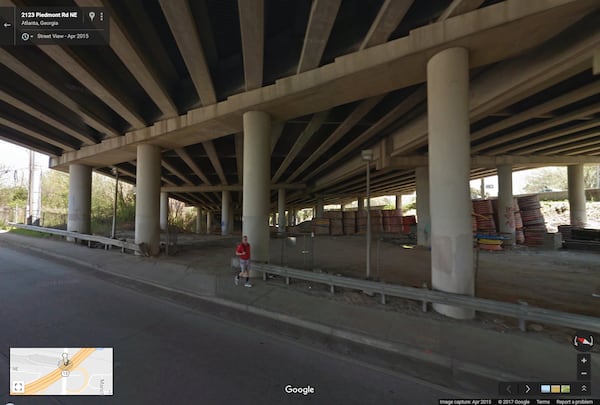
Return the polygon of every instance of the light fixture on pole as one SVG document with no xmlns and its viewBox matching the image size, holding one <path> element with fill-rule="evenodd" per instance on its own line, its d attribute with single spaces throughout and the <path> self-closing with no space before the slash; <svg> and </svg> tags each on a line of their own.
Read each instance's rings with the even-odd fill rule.
<svg viewBox="0 0 600 405">
<path fill-rule="evenodd" d="M 368 280 L 371 276 L 371 223 L 370 200 L 370 165 L 373 160 L 373 149 L 366 149 L 361 151 L 362 160 L 366 162 L 366 183 L 367 213 L 367 220 L 366 243 L 367 244 L 366 251 L 366 277 Z"/>
</svg>

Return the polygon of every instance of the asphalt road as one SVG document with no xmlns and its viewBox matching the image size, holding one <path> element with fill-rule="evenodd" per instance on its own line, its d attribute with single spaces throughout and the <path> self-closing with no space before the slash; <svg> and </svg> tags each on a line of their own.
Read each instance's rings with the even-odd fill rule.
<svg viewBox="0 0 600 405">
<path fill-rule="evenodd" d="M 35 404 L 277 404 L 306 402 L 324 404 L 438 404 L 437 398 L 453 397 L 452 393 L 440 387 L 369 366 L 357 361 L 294 342 L 290 339 L 236 324 L 121 282 L 117 283 L 84 269 L 0 244 L 0 405 L 13 401 L 15 405 Z M 9 347 L 114 347 L 114 395 L 110 397 L 9 397 Z M 314 395 L 288 394 L 283 390 L 287 384 L 297 387 L 314 386 Z"/>
</svg>

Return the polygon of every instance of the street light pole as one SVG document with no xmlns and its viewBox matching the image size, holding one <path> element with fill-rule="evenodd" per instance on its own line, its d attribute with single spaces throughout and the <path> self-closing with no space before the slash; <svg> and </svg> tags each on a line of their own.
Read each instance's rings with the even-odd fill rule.
<svg viewBox="0 0 600 405">
<path fill-rule="evenodd" d="M 119 174 L 118 170 L 116 167 L 112 169 L 112 172 L 115 176 L 115 191 L 113 205 L 113 214 L 112 223 L 111 238 L 115 240 L 116 234 L 116 220 L 117 212 L 118 196 L 118 192 Z"/>
<path fill-rule="evenodd" d="M 369 279 L 371 275 L 371 212 L 370 207 L 371 209 L 370 202 L 370 161 L 368 161 L 366 167 L 367 174 L 366 183 L 367 205 L 367 246 L 366 259 L 367 261 L 366 266 L 366 278 Z"/>
<path fill-rule="evenodd" d="M 366 278 L 370 280 L 371 274 L 371 225 L 370 184 L 370 164 L 373 159 L 373 151 L 370 149 L 366 149 L 361 152 L 362 160 L 366 162 L 366 183 L 367 205 L 367 214 L 366 249 Z"/>
</svg>

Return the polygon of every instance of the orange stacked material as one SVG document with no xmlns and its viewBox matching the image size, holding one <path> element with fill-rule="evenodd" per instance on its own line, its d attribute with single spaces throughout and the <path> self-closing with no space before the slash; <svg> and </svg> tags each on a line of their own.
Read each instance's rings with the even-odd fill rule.
<svg viewBox="0 0 600 405">
<path fill-rule="evenodd" d="M 493 212 L 494 212 L 491 200 L 472 200 L 473 210 L 476 214 L 477 226 L 479 232 L 486 233 L 495 233 L 497 229 L 494 220 L 493 216 Z"/>
<path fill-rule="evenodd" d="M 356 233 L 356 211 L 344 211 L 343 214 L 343 233 L 346 235 L 352 235 Z"/>
<path fill-rule="evenodd" d="M 413 214 L 409 216 L 403 216 L 402 219 L 402 232 L 406 234 L 410 233 L 411 231 L 411 226 L 413 226 L 417 224 L 416 218 Z"/>
<path fill-rule="evenodd" d="M 382 215 L 380 210 L 371 210 L 371 230 L 372 234 L 378 234 L 383 232 L 383 226 Z M 362 234 L 366 234 L 367 224 L 367 211 L 358 211 L 357 222 L 357 233 Z"/>
<path fill-rule="evenodd" d="M 343 235 L 343 213 L 340 211 L 328 211 L 323 214 L 325 218 L 329 219 L 330 223 L 330 235 Z"/>
<path fill-rule="evenodd" d="M 398 233 L 402 232 L 402 211 L 399 209 L 395 210 L 386 210 L 382 211 L 383 231 L 389 233 Z"/>
<path fill-rule="evenodd" d="M 520 208 L 519 209 L 523 223 L 523 234 L 525 237 L 525 246 L 541 246 L 544 244 L 544 240 L 547 230 L 541 208 L 540 201 L 537 194 L 517 198 Z"/>
<path fill-rule="evenodd" d="M 329 219 L 321 218 L 314 218 L 312 221 L 312 232 L 314 232 L 316 236 L 317 235 L 329 235 L 330 233 L 330 221 Z"/>
<path fill-rule="evenodd" d="M 487 239 L 483 238 L 478 240 L 478 243 L 479 249 L 483 250 L 494 251 L 502 251 L 502 240 L 492 239 Z"/>
<path fill-rule="evenodd" d="M 518 244 L 524 244 L 525 238 L 523 228 L 523 223 L 517 198 L 514 198 L 513 203 L 514 216 L 515 228 L 515 242 Z"/>
</svg>

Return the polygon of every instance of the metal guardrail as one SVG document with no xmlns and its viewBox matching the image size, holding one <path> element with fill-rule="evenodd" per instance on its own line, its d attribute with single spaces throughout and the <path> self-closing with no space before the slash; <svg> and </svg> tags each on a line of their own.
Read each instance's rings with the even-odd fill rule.
<svg viewBox="0 0 600 405">
<path fill-rule="evenodd" d="M 105 237 L 96 235 L 84 234 L 55 229 L 15 223 L 9 223 L 10 226 L 22 229 L 62 236 L 66 238 L 72 238 L 75 240 L 80 240 L 87 241 L 89 247 L 93 241 L 102 244 L 106 247 L 111 246 L 115 246 L 121 248 L 121 251 L 130 250 L 136 252 L 143 253 L 139 245 L 134 243 Z"/>
<path fill-rule="evenodd" d="M 427 303 L 434 303 L 450 305 L 482 312 L 511 317 L 519 320 L 521 330 L 525 331 L 525 321 L 532 321 L 600 333 L 600 318 L 563 312 L 525 305 L 508 303 L 504 302 L 425 289 L 388 284 L 365 280 L 356 279 L 324 273 L 318 273 L 260 263 L 253 263 L 252 269 L 262 273 L 265 280 L 268 274 L 275 274 L 286 278 L 286 285 L 292 278 L 320 283 L 330 286 L 330 292 L 335 293 L 335 287 L 354 289 L 380 294 L 381 302 L 385 304 L 386 296 L 391 296 L 419 301 L 423 303 L 423 310 L 426 311 Z"/>
</svg>

